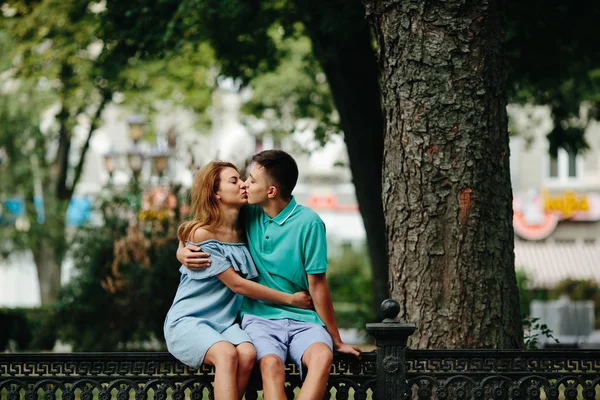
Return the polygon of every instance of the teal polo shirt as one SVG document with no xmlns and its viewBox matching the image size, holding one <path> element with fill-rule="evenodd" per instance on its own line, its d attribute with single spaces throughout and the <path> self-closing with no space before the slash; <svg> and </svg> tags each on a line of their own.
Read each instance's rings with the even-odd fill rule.
<svg viewBox="0 0 600 400">
<path fill-rule="evenodd" d="M 293 197 L 287 206 L 274 218 L 269 217 L 260 206 L 250 205 L 244 208 L 245 225 L 249 249 L 259 273 L 256 281 L 261 284 L 280 291 L 291 293 L 308 290 L 308 274 L 318 274 L 325 273 L 327 269 L 327 251 L 325 225 L 317 213 L 297 203 Z M 290 319 L 324 325 L 315 311 L 302 309 L 245 298 L 241 310 L 241 315 L 250 314 L 269 319 Z"/>
</svg>

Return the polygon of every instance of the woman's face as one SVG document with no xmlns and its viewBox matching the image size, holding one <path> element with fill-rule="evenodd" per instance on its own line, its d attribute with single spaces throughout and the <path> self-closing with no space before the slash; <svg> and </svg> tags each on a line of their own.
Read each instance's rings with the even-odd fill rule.
<svg viewBox="0 0 600 400">
<path fill-rule="evenodd" d="M 238 172 L 234 168 L 226 167 L 221 171 L 219 189 L 216 194 L 222 204 L 236 207 L 240 207 L 248 202 L 248 198 L 245 185 Z"/>
</svg>

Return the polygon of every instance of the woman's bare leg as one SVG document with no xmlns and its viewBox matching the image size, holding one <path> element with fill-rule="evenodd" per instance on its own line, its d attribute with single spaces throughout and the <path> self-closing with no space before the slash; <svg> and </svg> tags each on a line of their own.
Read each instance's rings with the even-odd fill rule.
<svg viewBox="0 0 600 400">
<path fill-rule="evenodd" d="M 238 353 L 235 346 L 229 342 L 221 341 L 210 347 L 205 356 L 204 363 L 215 366 L 215 374 L 213 386 L 214 388 L 214 400 L 239 400 L 237 387 Z"/>
<path fill-rule="evenodd" d="M 241 399 L 246 389 L 250 376 L 255 364 L 256 354 L 254 346 L 249 342 L 242 342 L 236 348 L 238 357 L 237 380 L 237 384 L 238 398 Z"/>
</svg>

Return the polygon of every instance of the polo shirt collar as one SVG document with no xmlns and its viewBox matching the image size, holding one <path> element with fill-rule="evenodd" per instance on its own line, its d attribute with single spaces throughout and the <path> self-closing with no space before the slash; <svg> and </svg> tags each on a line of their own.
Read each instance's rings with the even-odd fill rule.
<svg viewBox="0 0 600 400">
<path fill-rule="evenodd" d="M 281 210 L 279 214 L 275 217 L 271 219 L 263 210 L 263 224 L 267 223 L 271 220 L 279 225 L 283 225 L 294 212 L 297 209 L 298 205 L 293 195 L 290 201 L 283 210 Z"/>
</svg>

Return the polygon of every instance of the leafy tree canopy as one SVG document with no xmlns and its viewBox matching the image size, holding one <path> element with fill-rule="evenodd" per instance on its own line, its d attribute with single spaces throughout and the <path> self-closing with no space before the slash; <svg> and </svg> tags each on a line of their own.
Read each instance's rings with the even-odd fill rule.
<svg viewBox="0 0 600 400">
<path fill-rule="evenodd" d="M 600 18 L 600 4 L 594 1 L 566 2 L 558 0 L 544 1 L 537 0 L 528 2 L 507 1 L 507 52 L 509 91 L 511 102 L 528 102 L 550 105 L 555 125 L 549 136 L 551 154 L 555 154 L 559 146 L 575 152 L 587 148 L 583 133 L 589 121 L 598 117 L 600 102 L 600 54 L 597 50 L 597 25 Z M 580 108 L 583 102 L 589 107 L 589 114 L 585 117 L 580 117 Z"/>
<path fill-rule="evenodd" d="M 343 35 L 354 25 L 347 18 L 363 11 L 360 4 L 342 3 L 332 0 L 319 3 L 318 10 L 303 2 L 286 1 L 194 0 L 145 0 L 134 6 L 115 0 L 108 0 L 105 21 L 113 29 L 109 32 L 116 37 L 124 32 L 129 41 L 138 43 L 138 51 L 153 53 L 191 41 L 209 41 L 213 47 L 223 73 L 246 81 L 274 70 L 285 57 L 286 47 L 278 44 L 278 36 L 272 34 L 274 27 L 280 27 L 285 36 L 296 36 L 304 34 L 296 23 L 311 19 L 311 13 L 328 14 L 331 18 L 322 18 L 325 30 Z M 573 2 L 536 0 L 527 2 L 508 1 L 506 6 L 508 83 L 510 102 L 527 102 L 550 105 L 555 126 L 549 137 L 551 153 L 555 153 L 558 147 L 579 151 L 587 147 L 583 134 L 589 120 L 598 116 L 600 64 L 600 53 L 595 49 L 596 26 L 600 13 L 600 5 L 593 1 Z M 271 79 L 263 77 L 252 83 L 270 88 Z M 590 112 L 580 120 L 580 105 L 587 104 Z M 286 82 L 299 84 L 298 92 L 304 91 L 302 79 Z M 299 106 L 300 118 L 303 111 L 312 116 L 310 109 Z M 284 94 L 288 92 L 283 78 L 279 86 Z M 258 89 L 255 104 L 260 103 L 262 91 Z M 269 96 L 265 96 L 263 106 L 268 108 Z M 162 18 L 151 18 L 158 15 Z"/>
</svg>

